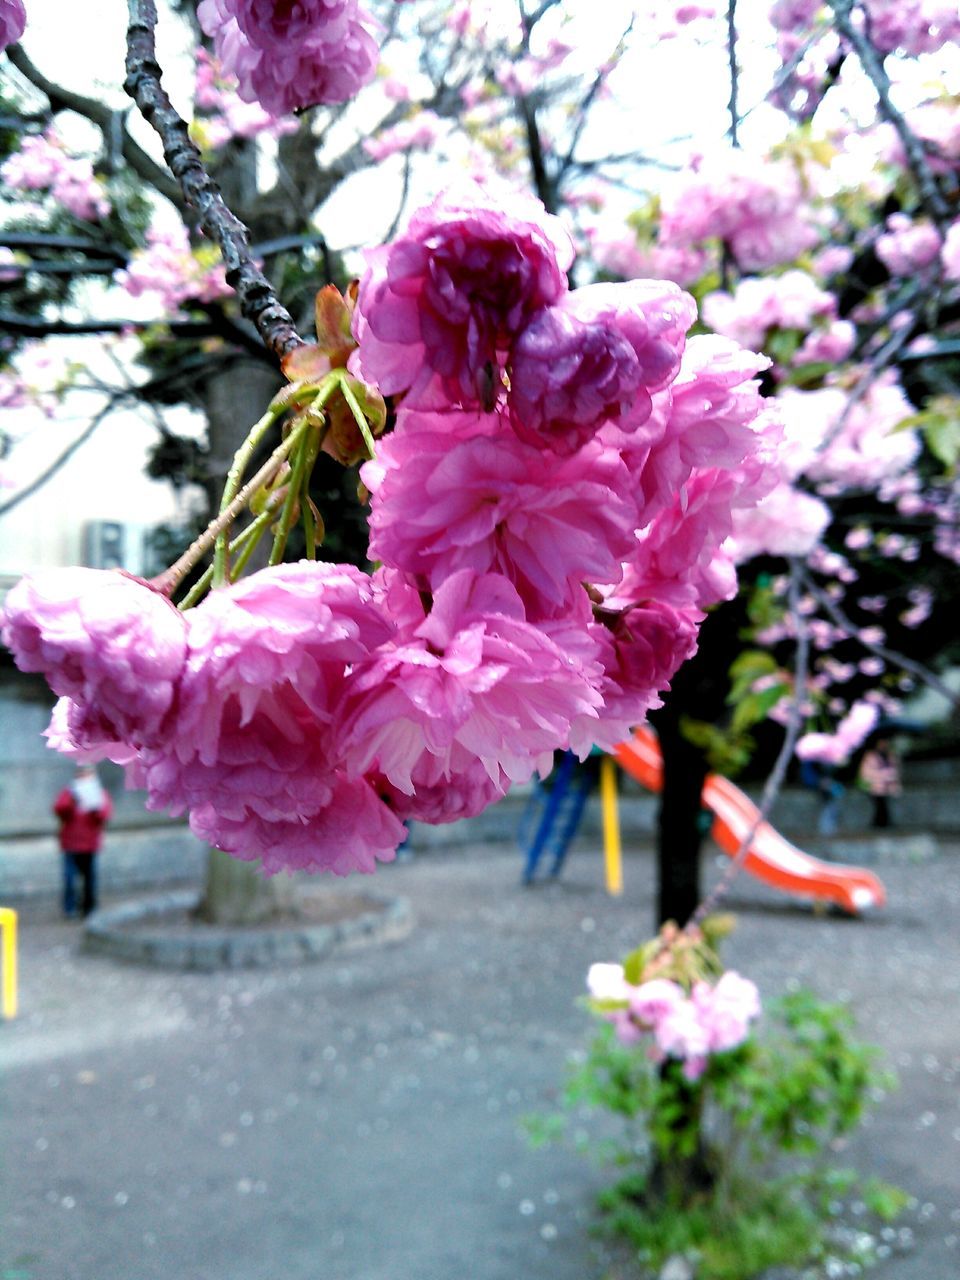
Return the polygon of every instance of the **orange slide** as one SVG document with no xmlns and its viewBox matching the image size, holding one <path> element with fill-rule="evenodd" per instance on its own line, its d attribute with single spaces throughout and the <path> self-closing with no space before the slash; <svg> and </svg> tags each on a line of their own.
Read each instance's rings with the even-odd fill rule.
<svg viewBox="0 0 960 1280">
<path fill-rule="evenodd" d="M 884 905 L 887 896 L 881 881 L 867 870 L 818 859 L 797 849 L 764 820 L 760 822 L 742 863 L 744 870 L 773 887 L 808 898 L 830 901 L 853 915 Z M 702 802 L 715 815 L 710 833 L 722 850 L 733 857 L 758 818 L 759 809 L 742 790 L 721 775 L 711 774 L 706 779 L 702 794 Z M 655 792 L 662 790 L 663 775 L 661 754 L 655 734 L 649 729 L 639 728 L 630 740 L 618 744 L 613 753 L 619 765 L 645 787 Z"/>
</svg>

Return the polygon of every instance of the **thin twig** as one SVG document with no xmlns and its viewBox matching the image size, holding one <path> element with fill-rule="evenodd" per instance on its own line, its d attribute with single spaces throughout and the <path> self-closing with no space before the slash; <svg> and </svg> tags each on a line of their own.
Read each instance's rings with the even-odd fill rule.
<svg viewBox="0 0 960 1280">
<path fill-rule="evenodd" d="M 849 619 L 828 595 L 821 589 L 808 572 L 803 571 L 804 587 L 824 610 L 832 622 L 869 652 L 889 663 L 915 676 L 932 689 L 948 700 L 953 707 L 960 706 L 960 694 L 952 689 L 925 665 L 887 646 L 864 639 L 858 626 Z"/>
<path fill-rule="evenodd" d="M 0 517 L 6 515 L 38 490 L 52 478 L 73 455 L 92 435 L 113 409 L 119 399 L 125 398 L 125 394 L 112 396 L 74 440 L 41 472 L 29 483 L 0 505 Z"/>
</svg>

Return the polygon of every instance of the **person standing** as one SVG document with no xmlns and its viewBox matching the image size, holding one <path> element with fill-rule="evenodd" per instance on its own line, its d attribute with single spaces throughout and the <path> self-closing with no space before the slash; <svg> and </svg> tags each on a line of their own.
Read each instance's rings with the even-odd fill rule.
<svg viewBox="0 0 960 1280">
<path fill-rule="evenodd" d="M 864 755 L 859 772 L 859 780 L 873 801 L 874 808 L 872 826 L 876 829 L 885 829 L 893 825 L 889 799 L 902 793 L 899 766 L 891 741 L 879 738 Z"/>
<path fill-rule="evenodd" d="M 112 813 L 112 803 L 92 764 L 78 764 L 74 781 L 61 791 L 54 802 L 53 811 L 60 823 L 59 838 L 63 861 L 63 910 L 67 917 L 75 916 L 77 907 L 77 878 L 82 879 L 81 916 L 86 917 L 97 907 L 97 875 L 96 858 L 99 852 L 104 828 Z"/>
</svg>

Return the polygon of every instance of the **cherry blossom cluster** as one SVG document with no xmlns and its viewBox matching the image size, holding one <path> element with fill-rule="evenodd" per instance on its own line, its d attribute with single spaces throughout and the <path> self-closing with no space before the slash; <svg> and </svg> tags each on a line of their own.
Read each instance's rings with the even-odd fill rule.
<svg viewBox="0 0 960 1280">
<path fill-rule="evenodd" d="M 110 206 L 100 182 L 95 178 L 90 160 L 84 157 L 73 157 L 68 154 L 53 129 L 48 129 L 45 133 L 24 138 L 18 151 L 9 156 L 0 168 L 0 179 L 14 190 L 44 192 L 76 218 L 86 221 L 99 221 L 109 214 Z"/>
<path fill-rule="evenodd" d="M 438 823 L 472 815 L 551 764 L 554 750 L 613 746 L 655 706 L 677 667 L 694 651 L 702 607 L 735 591 L 733 561 L 721 547 L 732 530 L 732 510 L 755 503 L 774 483 L 779 425 L 763 412 L 755 377 L 768 362 L 719 335 L 685 340 L 696 313 L 692 299 L 671 283 L 641 281 L 569 291 L 567 275 L 574 249 L 562 226 L 535 201 L 470 189 L 420 209 L 398 240 L 369 254 L 354 313 L 354 371 L 394 399 L 396 424 L 360 472 L 370 495 L 370 558 L 381 565 L 371 578 L 347 566 L 308 561 L 269 568 L 214 591 L 196 607 L 180 613 L 154 586 L 122 574 L 69 568 L 22 581 L 8 596 L 3 635 L 22 669 L 43 672 L 61 699 L 49 736 L 57 748 L 125 763 L 131 783 L 146 787 L 150 807 L 189 813 L 193 831 L 217 846 L 275 869 L 365 870 L 393 855 L 409 819 Z"/>
<path fill-rule="evenodd" d="M 134 253 L 127 267 L 115 273 L 114 281 L 132 297 L 145 296 L 156 300 L 165 311 L 176 315 L 189 301 L 211 302 L 231 295 L 223 266 L 215 260 L 217 256 L 212 248 L 195 252 L 191 247 L 186 227 L 179 221 L 166 228 L 152 227 L 147 231 L 145 248 Z"/>
<path fill-rule="evenodd" d="M 764 161 L 741 152 L 731 152 L 720 161 L 702 163 L 663 198 L 658 241 L 659 250 L 702 254 L 703 266 L 710 260 L 705 253 L 719 240 L 744 272 L 760 270 L 790 262 L 818 242 L 817 228 L 812 222 L 797 171 L 788 163 Z"/>
<path fill-rule="evenodd" d="M 697 1081 L 707 1068 L 711 1055 L 729 1051 L 746 1041 L 751 1023 L 761 1012 L 760 996 L 755 983 L 728 969 L 714 983 L 702 979 L 693 983 L 689 992 L 675 979 L 652 977 L 635 985 L 626 980 L 623 965 L 598 963 L 591 966 L 588 976 L 588 989 L 598 1011 L 613 1024 L 618 1040 L 626 1046 L 647 1044 L 649 1057 L 657 1063 L 672 1058 L 683 1062 L 683 1074 L 688 1080 Z"/>
<path fill-rule="evenodd" d="M 849 50 L 847 42 L 831 25 L 832 6 L 820 0 L 777 0 L 770 8 L 770 20 L 777 33 L 778 54 L 791 72 L 773 95 L 775 102 L 800 119 L 810 116 L 818 107 L 825 86 L 830 82 L 830 68 L 841 64 Z M 862 4 L 853 7 L 852 19 L 881 56 L 893 53 L 914 56 L 935 52 L 956 41 L 960 35 L 960 14 L 952 0 L 862 0 Z"/>
<path fill-rule="evenodd" d="M 811 760 L 836 766 L 845 764 L 875 728 L 879 718 L 879 708 L 875 703 L 862 700 L 854 703 L 832 733 L 812 732 L 803 735 L 796 744 L 796 755 L 802 760 Z"/>
<path fill-rule="evenodd" d="M 379 55 L 371 16 L 354 0 L 300 0 L 295 4 L 265 4 L 258 0 L 201 0 L 196 13 L 203 31 L 213 39 L 216 56 L 225 72 L 237 78 L 239 95 L 245 102 L 257 102 L 273 116 L 282 116 L 313 104 L 345 102 L 374 77 Z"/>
</svg>

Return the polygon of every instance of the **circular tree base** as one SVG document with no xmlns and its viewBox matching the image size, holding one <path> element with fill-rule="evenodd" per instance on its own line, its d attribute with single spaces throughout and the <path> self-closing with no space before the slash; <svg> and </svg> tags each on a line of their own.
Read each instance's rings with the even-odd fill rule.
<svg viewBox="0 0 960 1280">
<path fill-rule="evenodd" d="M 84 923 L 83 951 L 134 963 L 169 968 L 204 971 L 306 963 L 321 960 L 334 953 L 398 940 L 409 933 L 415 920 L 407 900 L 369 894 L 304 891 L 291 915 L 252 926 L 209 925 L 195 917 L 200 895 L 190 892 L 172 892 L 96 912 Z"/>
</svg>

